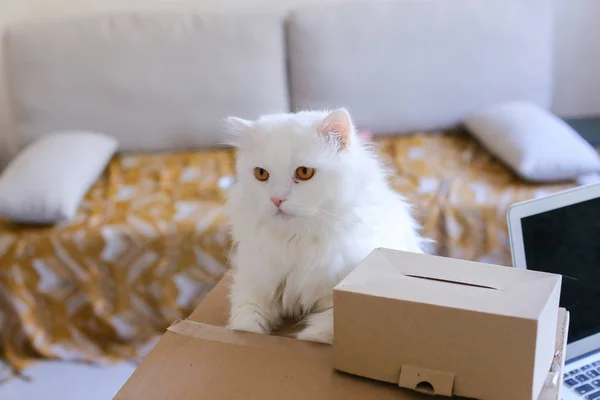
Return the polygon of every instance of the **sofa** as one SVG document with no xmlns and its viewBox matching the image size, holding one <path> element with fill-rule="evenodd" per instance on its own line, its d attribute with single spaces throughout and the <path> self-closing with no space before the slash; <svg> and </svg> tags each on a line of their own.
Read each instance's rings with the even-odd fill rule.
<svg viewBox="0 0 600 400">
<path fill-rule="evenodd" d="M 552 4 L 543 0 L 516 0 L 506 3 L 475 0 L 370 2 L 305 6 L 286 16 L 263 14 L 202 15 L 189 12 L 131 13 L 20 23 L 5 32 L 15 140 L 20 150 L 49 132 L 86 128 L 111 135 L 119 141 L 119 151 L 82 201 L 76 217 L 49 226 L 22 225 L 0 220 L 0 346 L 3 357 L 16 371 L 37 357 L 96 362 L 139 359 L 157 335 L 174 321 L 187 315 L 228 269 L 230 243 L 224 205 L 233 172 L 234 151 L 220 146 L 223 118 L 230 115 L 256 119 L 260 114 L 347 106 L 359 128 L 373 131 L 377 150 L 392 169 L 391 185 L 412 202 L 425 235 L 435 240 L 438 255 L 511 265 L 505 211 L 513 203 L 574 186 L 573 181 L 541 184 L 523 181 L 481 146 L 461 126 L 462 119 L 482 107 L 508 100 L 524 100 L 548 109 L 552 102 Z"/>
</svg>

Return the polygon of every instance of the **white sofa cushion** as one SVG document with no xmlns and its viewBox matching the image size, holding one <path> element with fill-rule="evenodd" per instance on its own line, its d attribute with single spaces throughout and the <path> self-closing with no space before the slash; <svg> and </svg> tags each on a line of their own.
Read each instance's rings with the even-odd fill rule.
<svg viewBox="0 0 600 400">
<path fill-rule="evenodd" d="M 74 217 L 83 197 L 105 168 L 117 148 L 117 141 L 107 135 L 90 132 L 59 132 L 61 133 L 48 134 L 29 145 L 14 158 L 0 176 L 0 217 L 14 222 L 41 223 L 53 223 Z"/>
<path fill-rule="evenodd" d="M 122 151 L 173 150 L 213 146 L 221 142 L 222 121 L 227 115 L 255 118 L 266 112 L 284 112 L 288 110 L 287 78 L 282 17 L 274 15 L 201 15 L 188 12 L 145 12 L 47 21 L 22 24 L 10 28 L 7 35 L 8 77 L 14 102 L 16 126 L 21 147 L 49 131 L 83 129 L 104 132 L 118 138 Z"/>
<path fill-rule="evenodd" d="M 523 179 L 536 182 L 549 182 L 581 179 L 592 174 L 600 172 L 600 157 L 595 149 L 565 122 L 547 111 L 527 102 L 511 102 L 489 107 L 465 119 L 465 126 L 479 142 Z"/>
<path fill-rule="evenodd" d="M 292 105 L 294 109 L 348 107 L 359 127 L 370 129 L 376 134 L 390 134 L 438 129 L 456 125 L 472 112 L 501 101 L 528 100 L 544 107 L 550 106 L 552 87 L 552 2 L 544 0 L 483 1 L 479 0 L 405 0 L 342 3 L 303 7 L 292 14 L 288 24 L 288 33 Z"/>
</svg>

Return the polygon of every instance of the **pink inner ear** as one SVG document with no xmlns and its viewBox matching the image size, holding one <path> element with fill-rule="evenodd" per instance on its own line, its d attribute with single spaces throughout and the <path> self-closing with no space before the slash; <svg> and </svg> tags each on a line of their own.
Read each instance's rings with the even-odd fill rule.
<svg viewBox="0 0 600 400">
<path fill-rule="evenodd" d="M 341 122 L 337 121 L 330 121 L 323 126 L 319 129 L 320 133 L 326 136 L 334 134 L 338 140 L 340 145 L 340 149 L 344 149 L 348 147 L 350 143 L 350 130 L 348 126 Z"/>
</svg>

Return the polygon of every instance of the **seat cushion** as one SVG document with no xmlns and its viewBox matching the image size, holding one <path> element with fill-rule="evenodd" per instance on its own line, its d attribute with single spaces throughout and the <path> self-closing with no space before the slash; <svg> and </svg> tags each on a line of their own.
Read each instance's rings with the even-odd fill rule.
<svg viewBox="0 0 600 400">
<path fill-rule="evenodd" d="M 395 172 L 392 178 L 392 186 L 411 200 L 417 217 L 423 226 L 423 233 L 436 241 L 435 251 L 438 255 L 503 265 L 511 265 L 511 258 L 506 217 L 508 209 L 513 203 L 530 199 L 573 187 L 574 183 L 537 184 L 525 182 L 506 167 L 465 132 L 458 130 L 445 132 L 413 134 L 409 136 L 380 138 L 378 142 L 382 153 Z"/>
<path fill-rule="evenodd" d="M 400 1 L 343 2 L 303 7 L 292 13 L 287 27 L 292 107 L 296 110 L 347 107 L 360 127 L 371 129 L 376 134 L 395 134 L 438 129 L 456 125 L 472 112 L 501 101 L 527 100 L 544 107 L 550 106 L 552 87 L 552 2 L 544 0 L 483 1 L 479 0 L 406 0 Z"/>
<path fill-rule="evenodd" d="M 21 148 L 38 137 L 52 131 L 79 129 L 103 132 L 118 139 L 121 151 L 161 151 L 208 147 L 220 144 L 223 118 L 232 115 L 250 119 L 269 112 L 287 112 L 288 100 L 283 21 L 279 15 L 230 15 L 214 16 L 183 12 L 145 12 L 47 21 L 21 24 L 10 28 L 7 34 L 6 50 L 18 141 Z"/>
<path fill-rule="evenodd" d="M 224 150 L 220 151 L 147 155 L 143 154 L 118 156 L 112 160 L 108 168 L 86 196 L 75 218 L 49 227 L 16 225 L 0 220 L 0 305 L 4 299 L 8 308 L 0 307 L 0 321 L 4 320 L 0 334 L 7 348 L 3 354 L 14 367 L 21 367 L 32 355 L 31 348 L 43 356 L 73 360 L 96 361 L 134 358 L 141 355 L 143 344 L 164 331 L 175 320 L 189 314 L 200 300 L 225 273 L 230 246 L 224 208 L 225 193 L 219 186 L 219 177 L 232 175 L 233 153 Z"/>
<path fill-rule="evenodd" d="M 0 321 L 4 320 L 0 334 L 4 339 L 4 355 L 13 366 L 20 367 L 33 356 L 32 350 L 44 356 L 87 361 L 126 359 L 143 356 L 147 344 L 177 319 L 187 316 L 226 271 L 228 256 L 231 248 L 224 205 L 227 193 L 222 183 L 233 174 L 234 154 L 226 149 L 203 152 L 122 155 L 113 159 L 106 172 L 87 195 L 74 220 L 46 228 L 21 226 L 0 222 L 0 302 Z M 522 182 L 463 132 L 377 138 L 377 148 L 395 173 L 391 178 L 391 186 L 409 198 L 425 235 L 436 240 L 436 252 L 445 256 L 509 265 L 510 259 L 505 212 L 511 203 L 566 188 L 571 185 L 537 185 Z"/>
</svg>

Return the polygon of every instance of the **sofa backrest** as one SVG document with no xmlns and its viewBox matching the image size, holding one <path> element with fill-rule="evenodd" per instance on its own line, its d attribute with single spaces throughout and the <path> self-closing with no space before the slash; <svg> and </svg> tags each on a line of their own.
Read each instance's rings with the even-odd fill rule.
<svg viewBox="0 0 600 400">
<path fill-rule="evenodd" d="M 261 114 L 293 110 L 347 107 L 360 127 L 372 129 L 376 134 L 394 134 L 445 128 L 459 123 L 469 113 L 487 105 L 504 100 L 529 100 L 547 108 L 551 103 L 552 35 L 552 0 L 420 0 L 382 1 L 332 3 L 298 9 L 286 19 L 276 15 L 228 15 L 214 16 L 184 13 L 136 13 L 23 24 L 9 29 L 7 36 L 8 79 L 15 110 L 14 122 L 21 147 L 47 132 L 65 129 L 93 129 L 117 136 L 123 151 L 172 150 L 214 146 L 220 142 L 223 116 L 232 115 L 253 119 Z"/>
<path fill-rule="evenodd" d="M 281 18 L 273 15 L 253 15 L 251 19 L 242 15 L 207 16 L 195 14 L 159 13 L 138 13 L 34 23 L 16 26 L 7 32 L 7 48 L 10 90 L 16 112 L 14 120 L 21 147 L 51 131 L 67 129 L 91 129 L 114 135 L 120 142 L 120 150 L 166 150 L 213 146 L 219 143 L 223 118 L 231 114 L 252 119 L 264 113 L 289 111 L 284 36 Z"/>
<path fill-rule="evenodd" d="M 550 107 L 552 91 L 552 0 L 405 0 L 401 1 L 377 1 L 308 7 L 293 12 L 288 25 L 288 49 L 290 60 L 291 104 L 294 109 L 328 107 L 342 105 L 347 106 L 359 125 L 370 128 L 376 133 L 401 133 L 443 128 L 457 124 L 470 113 L 493 103 L 508 100 L 528 100 L 545 107 Z"/>
</svg>

